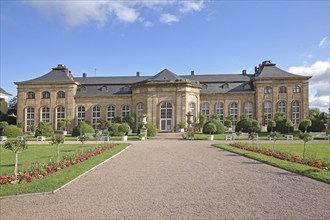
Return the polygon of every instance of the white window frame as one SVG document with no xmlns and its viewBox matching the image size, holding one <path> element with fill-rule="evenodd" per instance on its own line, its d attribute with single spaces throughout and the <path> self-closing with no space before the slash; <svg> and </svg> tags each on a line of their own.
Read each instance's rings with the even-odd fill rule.
<svg viewBox="0 0 330 220">
<path fill-rule="evenodd" d="M 97 105 L 93 107 L 92 110 L 92 127 L 95 129 L 99 128 L 98 127 L 98 120 L 101 116 L 101 110 L 100 106 Z"/>
</svg>

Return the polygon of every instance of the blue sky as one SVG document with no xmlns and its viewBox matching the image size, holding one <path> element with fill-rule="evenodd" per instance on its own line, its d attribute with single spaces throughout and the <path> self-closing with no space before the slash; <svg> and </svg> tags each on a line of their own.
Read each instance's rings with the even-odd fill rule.
<svg viewBox="0 0 330 220">
<path fill-rule="evenodd" d="M 325 111 L 329 105 L 329 1 L 156 1 L 17 1 L 1 0 L 1 77 L 0 86 L 11 94 L 16 95 L 16 87 L 13 82 L 27 80 L 38 77 L 48 72 L 58 64 L 62 63 L 70 68 L 74 76 L 80 76 L 84 71 L 90 76 L 99 76 L 134 75 L 136 71 L 140 71 L 141 75 L 154 75 L 166 68 L 178 74 L 189 74 L 191 70 L 195 70 L 196 74 L 217 73 L 240 73 L 242 69 L 247 69 L 249 73 L 253 73 L 253 68 L 264 60 L 270 60 L 283 69 L 297 74 L 314 76 L 310 82 L 310 107 L 318 107 Z"/>
</svg>

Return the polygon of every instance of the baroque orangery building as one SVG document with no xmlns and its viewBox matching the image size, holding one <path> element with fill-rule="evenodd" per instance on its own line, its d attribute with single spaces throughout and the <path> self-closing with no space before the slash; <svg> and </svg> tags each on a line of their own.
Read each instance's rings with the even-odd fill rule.
<svg viewBox="0 0 330 220">
<path fill-rule="evenodd" d="M 155 123 L 159 131 L 172 132 L 177 130 L 177 124 L 182 121 L 186 121 L 186 112 L 192 112 L 196 117 L 201 111 L 209 117 L 213 114 L 217 114 L 222 122 L 229 115 L 233 116 L 233 124 L 237 123 L 241 115 L 245 113 L 250 117 L 256 119 L 262 124 L 273 118 L 276 112 L 284 112 L 287 119 L 291 119 L 296 127 L 308 114 L 308 81 L 311 77 L 292 74 L 280 69 L 274 64 L 269 61 L 265 61 L 255 68 L 255 74 L 247 74 L 245 70 L 238 74 L 219 74 L 199 75 L 192 72 L 188 75 L 178 75 L 166 69 L 153 76 L 141 76 L 138 71 L 135 76 L 101 77 L 88 77 L 85 73 L 80 77 L 74 77 L 71 72 L 65 65 L 61 64 L 54 68 L 48 73 L 37 78 L 21 82 L 16 82 L 18 93 L 17 121 L 25 123 L 25 130 L 28 131 L 33 124 L 37 125 L 41 120 L 51 123 L 57 130 L 57 121 L 61 119 L 68 119 L 72 121 L 71 128 L 81 121 L 88 121 L 95 129 L 99 118 L 112 121 L 116 118 L 121 119 L 133 114 L 136 116 L 136 124 L 140 123 L 142 114 L 146 114 L 148 122 Z"/>
</svg>

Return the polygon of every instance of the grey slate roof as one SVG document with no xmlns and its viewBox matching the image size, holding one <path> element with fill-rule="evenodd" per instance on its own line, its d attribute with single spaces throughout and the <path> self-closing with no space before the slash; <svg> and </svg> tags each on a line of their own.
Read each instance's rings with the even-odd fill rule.
<svg viewBox="0 0 330 220">
<path fill-rule="evenodd" d="M 262 70 L 256 76 L 256 78 L 270 77 L 275 78 L 289 78 L 287 77 L 293 78 L 291 77 L 298 78 L 311 78 L 309 77 L 303 76 L 290 73 L 283 70 L 275 66 L 275 64 L 274 64 L 269 61 L 264 61 L 262 64 Z"/>
<path fill-rule="evenodd" d="M 216 82 L 247 82 L 251 80 L 251 77 L 252 79 L 254 75 L 250 75 L 234 74 L 208 74 L 206 75 L 182 75 L 181 77 L 192 80 L 195 80 L 201 82 L 199 83 Z"/>
<path fill-rule="evenodd" d="M 0 87 L 0 93 L 3 94 L 10 96 L 13 95 L 7 92 L 3 89 Z"/>
<path fill-rule="evenodd" d="M 218 93 L 237 92 L 249 92 L 254 91 L 252 86 L 250 82 L 232 82 L 230 83 L 211 83 L 203 84 L 201 91 L 201 93 Z"/>
<path fill-rule="evenodd" d="M 129 86 L 121 85 L 106 85 L 102 86 L 98 85 L 89 85 L 85 86 L 80 86 L 76 93 L 76 97 L 96 96 L 105 96 L 114 95 L 131 94 L 132 92 L 130 87 Z"/>
<path fill-rule="evenodd" d="M 163 70 L 154 76 L 149 79 L 149 80 L 154 81 L 169 81 L 184 80 L 183 78 L 178 76 L 172 72 L 166 69 Z"/>
<path fill-rule="evenodd" d="M 146 80 L 150 78 L 150 76 L 115 76 L 111 77 L 74 77 L 74 80 L 78 82 L 83 85 L 91 85 L 100 84 L 98 85 L 107 84 L 113 84 L 111 85 L 118 84 L 122 85 L 125 84 L 131 84 Z"/>
</svg>

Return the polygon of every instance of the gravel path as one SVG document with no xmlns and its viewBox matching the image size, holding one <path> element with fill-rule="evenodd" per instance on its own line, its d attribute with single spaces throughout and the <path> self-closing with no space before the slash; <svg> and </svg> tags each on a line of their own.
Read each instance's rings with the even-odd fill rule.
<svg viewBox="0 0 330 220">
<path fill-rule="evenodd" d="M 155 139 L 142 142 L 134 142 L 128 150 L 54 194 L 5 198 L 0 200 L 0 219 L 330 219 L 330 185 L 298 175 L 219 149 L 210 147 L 210 141 L 191 141 L 177 140 L 174 134 L 161 134 Z M 173 137 L 168 139 L 163 137 Z"/>
</svg>

